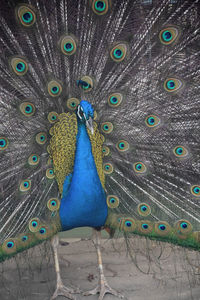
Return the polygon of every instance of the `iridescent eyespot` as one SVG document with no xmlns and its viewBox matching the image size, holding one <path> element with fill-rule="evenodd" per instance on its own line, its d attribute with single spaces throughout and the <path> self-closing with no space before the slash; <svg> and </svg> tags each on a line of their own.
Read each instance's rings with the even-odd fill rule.
<svg viewBox="0 0 200 300">
<path fill-rule="evenodd" d="M 122 44 L 122 43 L 117 45 L 110 51 L 110 55 L 113 61 L 118 62 L 120 62 L 124 60 L 126 56 L 127 52 L 127 48 L 126 44 Z"/>
<path fill-rule="evenodd" d="M 109 106 L 114 107 L 118 107 L 121 103 L 123 98 L 122 94 L 118 93 L 115 93 L 111 94 L 108 98 L 108 102 Z"/>
<path fill-rule="evenodd" d="M 55 177 L 54 170 L 51 168 L 50 168 L 46 170 L 46 177 L 49 179 L 53 179 Z"/>
<path fill-rule="evenodd" d="M 145 167 L 144 163 L 140 162 L 137 162 L 133 164 L 133 168 L 136 173 L 140 174 L 144 174 L 147 170 L 146 165 Z"/>
<path fill-rule="evenodd" d="M 37 134 L 36 137 L 36 142 L 41 145 L 44 145 L 46 143 L 47 139 L 47 134 L 45 132 L 41 132 Z"/>
<path fill-rule="evenodd" d="M 108 195 L 107 198 L 107 206 L 110 208 L 115 208 L 119 206 L 119 198 L 117 196 L 113 195 Z"/>
<path fill-rule="evenodd" d="M 37 239 L 42 240 L 47 238 L 51 235 L 51 231 L 49 229 L 46 225 L 40 225 L 39 230 L 35 233 L 35 237 L 36 235 Z M 53 232 L 52 233 L 53 235 Z"/>
<path fill-rule="evenodd" d="M 104 145 L 102 149 L 102 152 L 104 156 L 108 156 L 110 152 L 110 149 L 106 146 Z"/>
<path fill-rule="evenodd" d="M 159 34 L 159 38 L 162 44 L 167 45 L 169 45 L 173 43 L 177 38 L 179 34 L 179 32 L 177 28 L 173 27 L 168 27 L 163 29 L 162 29 Z"/>
<path fill-rule="evenodd" d="M 75 111 L 80 102 L 77 98 L 69 98 L 67 101 L 67 106 L 70 110 Z"/>
<path fill-rule="evenodd" d="M 34 104 L 33 104 L 29 102 L 24 102 L 20 104 L 20 110 L 24 115 L 28 117 L 33 116 L 35 112 L 35 108 Z"/>
<path fill-rule="evenodd" d="M 138 228 L 139 232 L 144 233 L 144 234 L 151 233 L 153 229 L 153 225 L 152 222 L 145 220 L 147 221 L 139 221 L 139 225 Z"/>
<path fill-rule="evenodd" d="M 136 222 L 134 219 L 129 217 L 130 218 L 124 218 L 122 223 L 121 225 L 121 229 L 126 232 L 131 232 L 135 231 L 136 227 L 137 227 Z"/>
<path fill-rule="evenodd" d="M 20 22 L 23 26 L 30 27 L 35 23 L 36 19 L 36 15 L 33 9 L 28 5 L 22 4 L 24 5 L 18 6 L 16 10 L 17 16 Z"/>
<path fill-rule="evenodd" d="M 31 181 L 29 180 L 23 180 L 22 182 L 21 180 L 20 187 L 19 188 L 21 192 L 28 192 L 26 191 L 30 190 L 31 186 Z"/>
<path fill-rule="evenodd" d="M 172 93 L 177 91 L 183 86 L 183 82 L 182 84 L 181 80 L 174 78 L 167 78 L 164 82 L 164 89 L 168 92 Z"/>
<path fill-rule="evenodd" d="M 160 120 L 157 116 L 153 115 L 150 115 L 146 117 L 145 122 L 148 127 L 154 127 L 160 124 Z"/>
<path fill-rule="evenodd" d="M 8 139 L 4 137 L 0 137 L 0 151 L 7 149 L 8 145 Z"/>
<path fill-rule="evenodd" d="M 45 234 L 46 233 L 46 229 L 42 227 L 42 229 L 41 227 L 39 231 L 40 233 L 41 234 Z"/>
<path fill-rule="evenodd" d="M 12 238 L 8 238 L 10 239 L 7 239 L 3 242 L 2 247 L 3 252 L 7 254 L 11 254 L 15 252 L 16 252 L 16 248 L 17 244 L 15 240 Z"/>
<path fill-rule="evenodd" d="M 65 36 L 61 38 L 60 45 L 62 53 L 69 56 L 74 54 L 76 51 L 77 47 L 76 43 L 75 38 L 74 38 L 71 36 Z"/>
<path fill-rule="evenodd" d="M 48 209 L 51 211 L 55 211 L 59 210 L 60 206 L 60 201 L 56 198 L 52 198 L 48 200 L 47 205 Z"/>
<path fill-rule="evenodd" d="M 194 185 L 192 186 L 191 187 L 191 193 L 195 196 L 199 197 L 200 195 L 200 185 Z"/>
<path fill-rule="evenodd" d="M 40 222 L 39 218 L 34 218 L 29 221 L 29 225 L 28 226 L 30 231 L 33 232 L 37 232 L 39 230 Z"/>
<path fill-rule="evenodd" d="M 145 203 L 140 203 L 137 207 L 138 214 L 145 217 L 151 214 L 151 209 L 149 205 Z"/>
<path fill-rule="evenodd" d="M 110 163 L 104 163 L 103 166 L 103 170 L 105 174 L 111 174 L 112 173 L 114 169 L 112 164 Z"/>
<path fill-rule="evenodd" d="M 101 124 L 101 130 L 106 134 L 108 134 L 112 132 L 113 130 L 113 124 L 110 122 L 105 122 Z"/>
<path fill-rule="evenodd" d="M 192 225 L 189 221 L 181 219 L 180 221 L 179 219 L 179 221 L 175 223 L 175 227 L 177 231 L 178 234 L 187 234 L 191 233 L 191 232 L 193 228 L 192 229 Z"/>
<path fill-rule="evenodd" d="M 36 154 L 34 154 L 30 155 L 30 157 L 28 159 L 28 164 L 32 166 L 38 165 L 39 161 L 40 161 L 40 157 Z"/>
<path fill-rule="evenodd" d="M 53 80 L 49 82 L 48 85 L 48 91 L 49 95 L 53 97 L 57 97 L 61 94 L 62 90 L 62 86 L 61 85 L 58 81 Z"/>
<path fill-rule="evenodd" d="M 79 80 L 77 80 L 77 85 L 85 91 L 83 92 L 90 92 L 92 89 L 94 85 L 92 78 L 88 76 L 84 76 Z"/>
<path fill-rule="evenodd" d="M 107 13 L 109 8 L 109 5 L 108 0 L 91 0 L 93 1 L 92 4 L 92 8 L 95 13 L 95 14 L 99 15 L 103 15 Z"/>
<path fill-rule="evenodd" d="M 25 75 L 28 69 L 28 65 L 26 61 L 23 59 L 18 57 L 14 57 L 13 59 L 12 57 L 10 64 L 11 62 L 11 66 L 13 70 L 17 75 L 21 76 Z"/>
<path fill-rule="evenodd" d="M 124 152 L 128 150 L 129 148 L 129 143 L 128 142 L 124 140 L 120 140 L 116 145 L 117 148 L 120 152 Z"/>
<path fill-rule="evenodd" d="M 48 115 L 48 117 L 47 118 L 50 123 L 53 124 L 56 122 L 57 122 L 58 118 L 58 113 L 54 111 L 51 111 Z"/>
<path fill-rule="evenodd" d="M 180 146 L 176 146 L 173 150 L 174 154 L 178 157 L 183 157 L 187 156 L 188 152 L 188 151 L 185 147 L 178 145 Z"/>
<path fill-rule="evenodd" d="M 21 241 L 26 242 L 28 240 L 28 236 L 23 236 L 21 239 Z"/>
<path fill-rule="evenodd" d="M 165 236 L 169 234 L 171 231 L 172 230 L 170 225 L 167 222 L 163 221 L 158 221 L 160 222 L 156 222 L 155 225 L 155 233 L 161 236 Z"/>
</svg>

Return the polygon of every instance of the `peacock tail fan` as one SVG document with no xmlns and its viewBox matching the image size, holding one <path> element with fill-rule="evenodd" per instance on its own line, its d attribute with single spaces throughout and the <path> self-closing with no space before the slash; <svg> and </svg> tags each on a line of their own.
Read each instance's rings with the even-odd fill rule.
<svg viewBox="0 0 200 300">
<path fill-rule="evenodd" d="M 199 126 L 200 52 L 199 33 L 200 29 L 199 0 L 192 1 L 184 0 L 63 0 L 59 1 L 25 0 L 21 2 L 17 0 L 1 0 L 0 7 L 0 152 L 0 262 L 8 258 L 23 257 L 22 251 L 27 250 L 30 254 L 33 246 L 40 244 L 41 250 L 49 239 L 62 230 L 61 203 L 66 191 L 66 184 L 70 184 L 74 168 L 78 128 L 77 117 L 81 100 L 87 100 L 95 110 L 92 114 L 94 132 L 87 130 L 98 177 L 105 192 L 108 214 L 104 226 L 111 236 L 123 233 L 125 244 L 133 260 L 137 266 L 137 252 L 145 249 L 144 253 L 151 263 L 151 255 L 157 246 L 159 253 L 155 255 L 155 263 L 162 257 L 164 241 L 176 252 L 177 246 L 183 247 L 184 254 L 196 249 L 198 258 L 200 247 L 200 223 Z M 185 262 L 190 263 L 187 253 Z"/>
</svg>

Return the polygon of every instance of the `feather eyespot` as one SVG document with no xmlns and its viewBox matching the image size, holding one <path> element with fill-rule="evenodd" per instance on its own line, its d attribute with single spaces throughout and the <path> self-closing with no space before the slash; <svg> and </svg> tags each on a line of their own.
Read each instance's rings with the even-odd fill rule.
<svg viewBox="0 0 200 300">
<path fill-rule="evenodd" d="M 102 152 L 104 156 L 108 156 L 110 153 L 110 149 L 106 146 L 104 145 L 102 149 Z"/>
<path fill-rule="evenodd" d="M 36 15 L 34 11 L 31 7 L 27 5 L 18 6 L 16 10 L 17 16 L 21 24 L 26 27 L 30 27 L 35 23 L 36 19 Z"/>
<path fill-rule="evenodd" d="M 69 56 L 73 55 L 76 51 L 77 47 L 75 39 L 71 36 L 66 36 L 62 38 L 60 42 L 60 45 L 62 53 Z"/>
<path fill-rule="evenodd" d="M 108 134 L 112 132 L 113 130 L 113 124 L 110 122 L 105 122 L 101 124 L 101 129 L 104 133 Z"/>
<path fill-rule="evenodd" d="M 200 195 L 200 186 L 198 185 L 193 185 L 191 188 L 191 193 L 195 196 L 199 197 Z"/>
<path fill-rule="evenodd" d="M 33 232 L 37 232 L 39 229 L 40 223 L 40 219 L 38 218 L 34 218 L 29 221 L 29 225 L 28 226 L 30 231 Z"/>
<path fill-rule="evenodd" d="M 29 156 L 31 157 L 28 158 L 28 164 L 32 166 L 38 165 L 40 160 L 40 158 L 37 154 L 33 154 Z"/>
<path fill-rule="evenodd" d="M 140 221 L 139 224 L 138 228 L 139 232 L 146 234 L 151 233 L 153 229 L 153 226 L 152 222 L 148 221 Z"/>
<path fill-rule="evenodd" d="M 77 84 L 80 88 L 84 90 L 84 92 L 90 92 L 92 89 L 94 85 L 92 78 L 89 76 L 84 76 L 79 80 L 77 80 Z"/>
<path fill-rule="evenodd" d="M 159 34 L 159 38 L 161 43 L 165 45 L 169 45 L 173 43 L 177 38 L 179 34 L 179 32 L 177 28 L 173 27 L 168 27 L 163 29 L 162 29 Z"/>
<path fill-rule="evenodd" d="M 58 81 L 53 80 L 49 82 L 48 85 L 48 91 L 49 95 L 53 97 L 57 97 L 61 94 L 62 90 L 62 86 L 61 85 Z"/>
<path fill-rule="evenodd" d="M 125 59 L 127 52 L 127 48 L 126 44 L 120 44 L 116 45 L 110 52 L 110 55 L 113 61 L 117 62 L 121 62 Z"/>
<path fill-rule="evenodd" d="M 35 108 L 34 104 L 33 104 L 29 102 L 24 102 L 20 104 L 20 110 L 24 115 L 28 117 L 33 116 L 35 112 Z"/>
<path fill-rule="evenodd" d="M 31 186 L 31 181 L 29 180 L 24 180 L 20 183 L 20 187 L 19 188 L 21 192 L 26 192 L 30 190 Z"/>
<path fill-rule="evenodd" d="M 60 206 L 60 201 L 56 198 L 52 198 L 48 200 L 47 205 L 48 209 L 53 212 L 54 211 L 55 211 L 59 210 Z"/>
<path fill-rule="evenodd" d="M 119 206 L 119 198 L 118 197 L 113 195 L 109 195 L 108 197 L 107 195 L 107 204 L 109 208 L 115 208 Z"/>
<path fill-rule="evenodd" d="M 124 152 L 128 150 L 129 148 L 129 143 L 128 142 L 124 140 L 120 140 L 116 145 L 117 148 L 120 152 Z"/>
<path fill-rule="evenodd" d="M 47 117 L 49 122 L 52 124 L 56 122 L 58 119 L 58 113 L 56 112 L 51 112 L 47 115 L 49 116 Z"/>
<path fill-rule="evenodd" d="M 108 0 L 91 0 L 93 1 L 92 4 L 92 8 L 95 14 L 100 15 L 104 15 L 108 12 L 109 6 Z"/>
<path fill-rule="evenodd" d="M 37 134 L 36 137 L 36 142 L 41 145 L 44 145 L 45 144 L 47 140 L 47 136 L 45 132 L 41 132 Z"/>
<path fill-rule="evenodd" d="M 176 146 L 173 150 L 173 151 L 175 155 L 175 156 L 180 157 L 186 157 L 188 155 L 188 151 L 185 147 L 181 146 Z"/>
<path fill-rule="evenodd" d="M 117 107 L 121 104 L 122 100 L 123 99 L 122 94 L 118 93 L 114 93 L 110 95 L 108 99 L 108 103 L 110 107 Z"/>
<path fill-rule="evenodd" d="M 138 214 L 145 217 L 151 214 L 151 209 L 149 205 L 145 203 L 140 203 L 137 207 Z"/>
<path fill-rule="evenodd" d="M 147 170 L 147 169 L 144 163 L 140 162 L 136 162 L 135 164 L 134 162 L 133 168 L 136 173 L 140 174 L 144 174 Z"/>
<path fill-rule="evenodd" d="M 10 64 L 11 62 L 11 66 L 13 70 L 17 75 L 21 76 L 25 75 L 28 69 L 28 65 L 26 61 L 23 59 L 18 57 L 14 57 L 13 59 L 12 57 Z"/>
<path fill-rule="evenodd" d="M 49 179 L 53 179 L 55 177 L 54 170 L 51 168 L 50 168 L 46 170 L 46 177 Z"/>
<path fill-rule="evenodd" d="M 131 232 L 135 231 L 136 227 L 137 227 L 136 222 L 134 219 L 129 217 L 130 218 L 123 218 L 121 224 L 120 228 L 124 231 L 127 232 Z"/>
<path fill-rule="evenodd" d="M 2 249 L 4 253 L 9 254 L 15 253 L 17 248 L 17 243 L 14 239 L 10 238 L 6 240 L 5 240 L 2 245 Z"/>
<path fill-rule="evenodd" d="M 51 236 L 51 232 L 49 228 L 45 225 L 40 225 L 39 229 L 38 230 L 35 234 L 36 237 L 40 240 L 46 239 Z"/>
<path fill-rule="evenodd" d="M 160 120 L 157 116 L 153 115 L 150 115 L 146 117 L 145 122 L 148 127 L 154 127 L 160 124 Z"/>
<path fill-rule="evenodd" d="M 105 174 L 111 174 L 114 170 L 113 165 L 110 163 L 104 163 L 103 166 L 103 170 Z"/>
<path fill-rule="evenodd" d="M 192 225 L 189 221 L 181 219 L 182 220 L 180 220 L 175 223 L 175 228 L 178 234 L 187 234 L 191 233 L 192 229 L 193 229 Z"/>
<path fill-rule="evenodd" d="M 176 78 L 167 78 L 164 82 L 164 88 L 167 92 L 172 93 L 177 91 L 180 90 L 180 89 L 183 85 L 182 81 Z"/>
<path fill-rule="evenodd" d="M 7 149 L 8 145 L 8 139 L 4 137 L 0 137 L 0 151 Z"/>
<path fill-rule="evenodd" d="M 67 106 L 70 110 L 75 111 L 76 109 L 80 103 L 80 101 L 76 98 L 69 98 L 67 101 Z"/>
<path fill-rule="evenodd" d="M 160 222 L 156 222 L 155 225 L 155 233 L 159 235 L 164 236 L 168 235 L 171 231 L 171 227 L 167 222 L 163 221 L 158 221 Z"/>
</svg>

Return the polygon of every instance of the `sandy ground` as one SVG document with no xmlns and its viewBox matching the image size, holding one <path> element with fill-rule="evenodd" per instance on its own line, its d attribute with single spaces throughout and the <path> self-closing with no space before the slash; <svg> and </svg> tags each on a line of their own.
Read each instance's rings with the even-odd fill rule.
<svg viewBox="0 0 200 300">
<path fill-rule="evenodd" d="M 134 300 L 200 300 L 200 256 L 196 252 L 190 251 L 186 251 L 178 247 L 171 247 L 171 245 L 152 242 L 146 243 L 145 239 L 135 237 L 133 241 L 134 248 L 133 257 L 135 260 L 135 265 L 127 255 L 124 240 L 120 239 L 114 242 L 106 239 L 102 240 L 102 249 L 105 274 L 110 285 L 124 295 L 125 299 Z M 49 245 L 43 247 L 36 247 L 27 254 L 22 254 L 16 259 L 9 260 L 2 265 L 0 271 L 0 300 L 49 300 L 54 291 L 56 282 L 53 260 L 53 256 L 49 254 Z M 79 288 L 84 291 L 94 288 L 98 281 L 98 271 L 96 261 L 96 252 L 91 240 L 82 240 L 79 238 L 62 238 L 59 250 L 60 262 L 63 282 L 68 286 L 74 286 Z M 98 295 L 85 297 L 82 295 L 77 295 L 77 300 L 83 299 L 94 300 L 98 299 Z M 104 300 L 113 300 L 118 298 L 111 295 L 106 295 Z M 57 300 L 64 300 L 64 297 L 58 297 Z"/>
</svg>

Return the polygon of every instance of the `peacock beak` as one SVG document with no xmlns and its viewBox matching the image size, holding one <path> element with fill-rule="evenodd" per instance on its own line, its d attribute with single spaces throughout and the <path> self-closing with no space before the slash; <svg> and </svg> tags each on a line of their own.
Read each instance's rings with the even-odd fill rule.
<svg viewBox="0 0 200 300">
<path fill-rule="evenodd" d="M 93 121 L 91 117 L 90 116 L 88 120 L 86 120 L 86 125 L 89 129 L 91 131 L 92 135 L 94 134 Z"/>
</svg>

